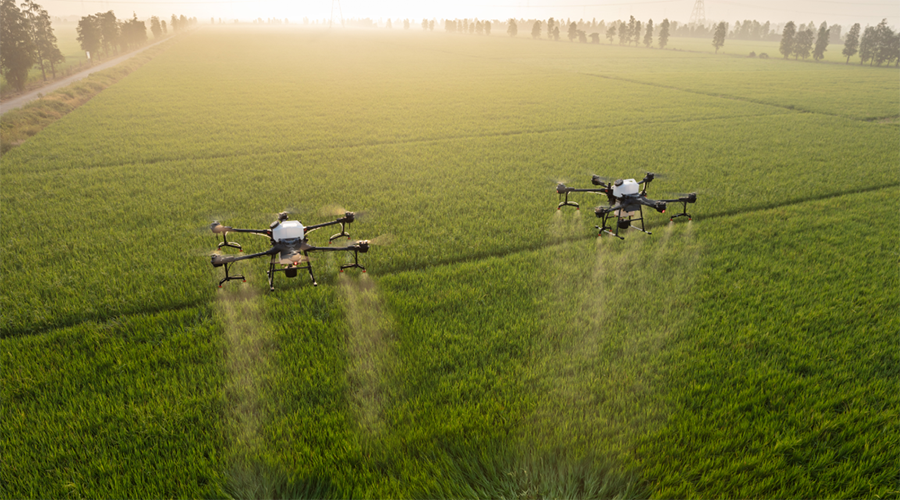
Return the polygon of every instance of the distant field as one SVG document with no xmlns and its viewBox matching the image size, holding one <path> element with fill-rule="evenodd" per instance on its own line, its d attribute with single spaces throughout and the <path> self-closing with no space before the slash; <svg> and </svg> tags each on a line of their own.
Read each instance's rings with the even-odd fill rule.
<svg viewBox="0 0 900 500">
<path fill-rule="evenodd" d="M 3 497 L 433 497 L 731 497 L 754 498 L 897 497 L 896 464 L 900 461 L 897 236 L 900 183 L 897 179 L 899 94 L 897 69 L 730 57 L 698 52 L 676 39 L 679 52 L 397 30 L 339 31 L 219 26 L 200 29 L 0 159 L 0 271 L 6 282 L 0 298 L 0 382 Z M 212 218 L 240 227 L 263 227 L 288 206 L 307 224 L 325 220 L 334 204 L 369 213 L 349 229 L 353 237 L 391 240 L 363 256 L 369 273 L 337 273 L 346 256 L 327 254 L 314 261 L 320 286 L 279 276 L 275 293 L 266 293 L 264 261 L 242 263 L 248 282 L 215 289 L 219 273 L 208 264 L 215 238 L 206 228 Z M 672 222 L 657 213 L 647 215 L 652 236 L 631 232 L 623 242 L 596 237 L 589 195 L 580 211 L 557 211 L 556 181 L 587 187 L 591 174 L 639 178 L 646 170 L 667 174 L 650 187 L 651 196 L 699 191 L 693 222 Z M 266 248 L 263 238 L 234 238 L 253 252 Z"/>
</svg>

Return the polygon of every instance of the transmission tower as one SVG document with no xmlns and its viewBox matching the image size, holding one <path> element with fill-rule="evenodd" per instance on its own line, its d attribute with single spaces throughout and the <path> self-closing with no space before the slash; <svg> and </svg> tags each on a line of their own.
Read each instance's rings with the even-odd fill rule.
<svg viewBox="0 0 900 500">
<path fill-rule="evenodd" d="M 333 24 L 333 14 L 335 3 L 337 3 L 338 8 L 339 12 L 340 22 L 341 27 L 343 27 L 344 23 L 340 2 L 340 0 L 332 0 L 331 15 L 331 19 L 329 23 L 329 28 L 331 28 Z"/>
<path fill-rule="evenodd" d="M 704 0 L 695 0 L 695 2 L 689 23 L 691 25 L 705 25 L 706 21 L 705 14 Z"/>
</svg>

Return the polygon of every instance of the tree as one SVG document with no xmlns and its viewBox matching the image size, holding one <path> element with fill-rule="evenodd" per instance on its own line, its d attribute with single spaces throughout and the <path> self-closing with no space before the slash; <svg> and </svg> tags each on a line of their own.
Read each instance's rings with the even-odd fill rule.
<svg viewBox="0 0 900 500">
<path fill-rule="evenodd" d="M 77 39 L 82 49 L 86 51 L 92 61 L 96 57 L 99 52 L 102 41 L 102 37 L 99 20 L 96 15 L 89 15 L 81 18 L 76 29 L 78 34 Z"/>
<path fill-rule="evenodd" d="M 517 24 L 515 19 L 511 17 L 508 21 L 508 23 L 507 34 L 511 37 L 515 37 L 517 34 Z"/>
<path fill-rule="evenodd" d="M 167 25 L 165 21 L 166 20 L 160 20 L 160 25 L 162 29 L 162 31 L 164 35 L 167 34 Z M 237 20 L 234 21 L 237 22 Z"/>
<path fill-rule="evenodd" d="M 138 20 L 136 14 L 133 13 L 133 19 L 124 22 L 121 26 L 120 43 L 126 48 L 135 48 L 145 43 L 147 39 L 145 22 Z"/>
<path fill-rule="evenodd" d="M 796 27 L 792 20 L 785 25 L 783 32 L 779 50 L 781 52 L 786 60 L 794 51 L 794 40 L 796 33 Z"/>
<path fill-rule="evenodd" d="M 423 30 L 427 30 L 428 28 L 428 20 L 423 18 L 421 25 L 421 26 Z"/>
<path fill-rule="evenodd" d="M 101 41 L 104 52 L 107 57 L 109 56 L 109 49 L 111 45 L 118 55 L 116 47 L 119 41 L 119 25 L 116 17 L 112 10 L 107 12 L 95 14 L 99 21 L 101 36 Z"/>
<path fill-rule="evenodd" d="M 388 18 L 385 27 L 388 29 L 392 29 L 392 22 L 390 18 Z"/>
<path fill-rule="evenodd" d="M 170 20 L 170 25 L 176 33 L 183 27 L 179 24 L 179 19 L 173 14 L 172 13 Z"/>
<path fill-rule="evenodd" d="M 619 44 L 622 45 L 627 44 L 630 38 L 629 27 L 625 22 L 621 22 L 618 27 L 618 32 Z"/>
<path fill-rule="evenodd" d="M 887 24 L 886 19 L 883 19 L 877 26 L 875 31 L 876 35 L 873 56 L 873 62 L 878 66 L 885 62 L 889 62 L 893 60 L 892 53 L 892 46 L 894 41 L 895 35 L 893 31 Z"/>
<path fill-rule="evenodd" d="M 643 40 L 645 47 L 650 48 L 652 44 L 653 40 L 653 30 L 654 28 L 652 19 L 649 19 L 646 28 L 646 32 Z"/>
<path fill-rule="evenodd" d="M 57 39 L 53 32 L 51 24 L 51 19 L 47 11 L 30 1 L 26 3 L 34 7 L 34 13 L 31 20 L 33 39 L 36 49 L 37 54 L 40 59 L 42 74 L 44 73 L 44 64 L 45 60 L 50 66 L 53 77 L 55 80 L 55 64 L 64 62 L 65 58 L 57 46 Z M 27 4 L 23 3 L 23 7 Z"/>
<path fill-rule="evenodd" d="M 605 35 L 607 39 L 608 39 L 610 44 L 613 42 L 613 38 L 616 36 L 616 26 L 615 22 L 611 22 L 607 30 Z"/>
<path fill-rule="evenodd" d="M 433 31 L 434 29 L 434 20 L 430 20 L 428 26 L 429 31 Z"/>
<path fill-rule="evenodd" d="M 807 29 L 798 32 L 795 38 L 793 53 L 796 59 L 801 56 L 804 60 L 809 57 L 813 46 L 815 34 L 813 30 L 807 28 Z"/>
<path fill-rule="evenodd" d="M 872 60 L 874 53 L 876 32 L 874 27 L 868 26 L 864 31 L 860 41 L 859 52 L 861 60 L 861 64 Z"/>
<path fill-rule="evenodd" d="M 723 46 L 725 42 L 725 38 L 727 31 L 727 24 L 723 21 L 718 24 L 714 33 L 712 45 L 716 48 L 716 54 L 721 46 Z"/>
<path fill-rule="evenodd" d="M 533 39 L 537 39 L 540 38 L 541 31 L 542 25 L 542 21 L 538 20 L 537 19 L 533 25 L 533 26 L 531 34 Z"/>
<path fill-rule="evenodd" d="M 568 39 L 569 39 L 571 43 L 578 36 L 577 33 L 578 30 L 577 25 L 574 21 L 568 26 L 567 35 Z"/>
<path fill-rule="evenodd" d="M 660 26 L 659 45 L 660 49 L 664 49 L 667 44 L 669 36 L 669 30 L 670 24 L 668 19 L 666 17 Z"/>
<path fill-rule="evenodd" d="M 548 39 L 552 39 L 553 37 L 553 29 L 557 23 L 553 17 L 552 17 L 547 20 L 547 33 Z"/>
<path fill-rule="evenodd" d="M 830 32 L 825 22 L 823 22 L 819 28 L 815 43 L 815 47 L 813 51 L 813 56 L 815 61 L 818 61 L 824 58 L 824 53 L 827 49 L 827 46 L 829 42 Z"/>
<path fill-rule="evenodd" d="M 484 34 L 488 37 L 491 33 L 492 23 L 489 19 L 483 22 Z"/>
<path fill-rule="evenodd" d="M 624 44 L 629 44 L 635 36 L 636 20 L 634 16 L 630 16 L 626 31 L 626 36 L 624 40 Z"/>
<path fill-rule="evenodd" d="M 150 20 L 151 24 L 150 30 L 154 37 L 155 38 L 160 38 L 162 31 L 159 18 L 156 16 L 152 16 Z"/>
<path fill-rule="evenodd" d="M 854 55 L 858 52 L 859 44 L 860 24 L 856 23 L 851 28 L 846 37 L 844 47 L 842 54 L 847 57 L 845 64 L 848 64 L 850 57 Z"/>
<path fill-rule="evenodd" d="M 53 32 L 51 24 L 51 19 L 47 11 L 31 0 L 26 0 L 21 5 L 23 14 L 27 20 L 32 43 L 34 47 L 36 59 L 42 73 L 43 80 L 46 81 L 46 73 L 44 64 L 45 60 L 50 64 L 52 73 L 55 79 L 55 63 L 63 62 L 65 59 L 56 45 L 57 39 Z"/>
<path fill-rule="evenodd" d="M 576 35 L 580 43 L 587 43 L 587 36 L 585 31 L 583 30 L 576 30 Z"/>
<path fill-rule="evenodd" d="M 591 42 L 593 44 L 599 44 L 600 42 L 599 37 L 600 39 L 600 33 L 595 32 L 590 34 Z"/>
<path fill-rule="evenodd" d="M 640 38 L 642 27 L 641 21 L 636 21 L 634 26 L 634 30 L 632 32 L 632 40 L 637 47 L 640 42 Z"/>
<path fill-rule="evenodd" d="M 410 28 L 410 24 L 408 19 L 404 19 L 403 25 L 405 30 Z"/>
<path fill-rule="evenodd" d="M 14 0 L 3 0 L 0 4 L 0 45 L 2 49 L 0 53 L 0 66 L 7 81 L 19 91 L 23 91 L 27 82 L 28 71 L 36 59 L 36 51 L 30 35 L 30 28 L 26 17 L 16 5 Z"/>
<path fill-rule="evenodd" d="M 559 26 L 557 22 L 557 24 L 553 30 L 553 40 L 558 41 L 559 41 L 560 35 Z"/>
</svg>

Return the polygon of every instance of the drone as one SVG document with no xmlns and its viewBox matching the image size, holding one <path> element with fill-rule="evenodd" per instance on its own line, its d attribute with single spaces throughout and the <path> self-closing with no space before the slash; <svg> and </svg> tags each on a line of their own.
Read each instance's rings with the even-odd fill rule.
<svg viewBox="0 0 900 500">
<path fill-rule="evenodd" d="M 654 209 L 660 213 L 666 213 L 667 204 L 674 203 L 682 203 L 682 212 L 670 216 L 670 222 L 683 216 L 692 221 L 691 215 L 686 212 L 687 203 L 696 203 L 697 193 L 691 193 L 683 195 L 676 199 L 660 200 L 654 200 L 647 197 L 647 187 L 659 175 L 648 172 L 640 182 L 633 179 L 618 179 L 613 182 L 607 179 L 596 175 L 592 175 L 592 184 L 601 187 L 595 188 L 578 189 L 565 186 L 563 183 L 558 183 L 556 190 L 558 195 L 565 198 L 558 205 L 558 210 L 565 206 L 572 206 L 579 210 L 578 203 L 568 200 L 569 193 L 578 192 L 601 193 L 607 195 L 609 206 L 597 206 L 594 210 L 597 217 L 601 219 L 601 224 L 594 227 L 599 230 L 598 236 L 609 234 L 623 240 L 625 238 L 619 235 L 619 229 L 635 228 L 649 235 L 653 233 L 645 229 L 643 211 L 644 206 Z M 614 232 L 611 225 L 612 219 L 616 219 Z M 632 224 L 640 220 L 640 227 Z"/>
<path fill-rule="evenodd" d="M 232 275 L 230 268 L 235 262 L 265 256 L 271 257 L 267 274 L 270 291 L 274 291 L 274 274 L 282 271 L 287 278 L 295 278 L 300 270 L 307 270 L 313 285 L 317 285 L 308 253 L 316 251 L 339 251 L 354 252 L 354 262 L 340 267 L 340 272 L 350 268 L 358 268 L 365 272 L 365 268 L 359 264 L 358 255 L 369 251 L 369 240 L 359 240 L 349 246 L 341 247 L 321 247 L 312 245 L 307 238 L 309 233 L 320 228 L 340 224 L 340 232 L 331 236 L 328 243 L 343 237 L 350 238 L 345 226 L 355 221 L 356 213 L 347 211 L 341 217 L 333 221 L 307 226 L 296 220 L 288 220 L 289 215 L 286 211 L 278 214 L 277 220 L 271 223 L 268 229 L 241 229 L 223 225 L 214 220 L 210 226 L 211 231 L 217 235 L 222 235 L 222 240 L 218 243 L 217 252 L 227 247 L 243 252 L 242 246 L 234 241 L 228 241 L 227 233 L 249 233 L 269 237 L 271 248 L 261 252 L 243 255 L 224 255 L 217 253 L 211 254 L 211 262 L 214 267 L 224 267 L 225 277 L 219 281 L 219 288 L 228 281 L 237 280 L 247 281 L 243 275 Z"/>
</svg>

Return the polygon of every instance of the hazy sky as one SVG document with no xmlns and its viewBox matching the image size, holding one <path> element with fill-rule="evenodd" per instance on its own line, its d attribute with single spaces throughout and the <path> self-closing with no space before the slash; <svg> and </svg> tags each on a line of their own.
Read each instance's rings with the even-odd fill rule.
<svg viewBox="0 0 900 500">
<path fill-rule="evenodd" d="M 336 18 L 339 4 L 343 17 L 398 18 L 476 18 L 505 19 L 510 17 L 592 19 L 602 20 L 627 19 L 631 14 L 640 19 L 654 19 L 658 22 L 664 18 L 684 22 L 689 20 L 697 0 L 412 0 L 261 0 L 189 0 L 185 1 L 145 0 L 120 1 L 98 0 L 36 0 L 53 16 L 83 15 L 100 11 L 114 10 L 118 17 L 130 16 L 133 11 L 141 18 L 157 15 L 169 17 L 173 13 L 197 18 L 203 23 L 211 17 L 250 19 L 275 17 L 297 22 L 304 17 L 329 18 L 333 4 Z M 737 20 L 751 19 L 776 23 L 790 21 L 849 25 L 856 22 L 875 25 L 884 17 L 895 29 L 900 23 L 900 0 L 702 0 L 707 20 L 733 23 Z"/>
</svg>

